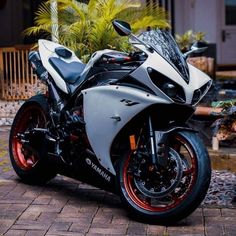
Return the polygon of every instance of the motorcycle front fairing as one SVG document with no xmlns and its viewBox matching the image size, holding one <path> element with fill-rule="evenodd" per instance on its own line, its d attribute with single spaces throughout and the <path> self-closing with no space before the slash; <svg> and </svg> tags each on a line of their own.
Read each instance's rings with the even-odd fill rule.
<svg viewBox="0 0 236 236">
<path fill-rule="evenodd" d="M 144 52 L 148 55 L 147 60 L 139 67 L 134 71 L 132 75 L 140 81 L 142 81 L 144 76 L 150 78 L 149 74 L 147 73 L 149 68 L 157 71 L 161 74 L 170 79 L 176 83 L 181 86 L 184 91 L 185 95 L 185 104 L 196 105 L 207 92 L 211 86 L 212 82 L 211 78 L 200 70 L 188 63 L 184 57 L 177 44 L 171 35 L 169 31 L 158 29 L 144 32 L 138 36 L 141 41 L 150 46 L 154 50 L 150 51 L 147 47 L 131 37 L 130 41 L 133 45 L 135 47 Z M 197 100 L 197 102 L 193 103 L 194 92 L 200 90 L 201 94 Z M 149 80 L 148 84 L 156 91 L 157 91 L 156 85 L 152 86 L 153 82 Z"/>
</svg>

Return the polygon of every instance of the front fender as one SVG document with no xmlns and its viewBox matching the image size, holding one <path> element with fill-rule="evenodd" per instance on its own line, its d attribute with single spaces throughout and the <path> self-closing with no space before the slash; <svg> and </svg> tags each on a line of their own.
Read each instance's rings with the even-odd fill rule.
<svg viewBox="0 0 236 236">
<path fill-rule="evenodd" d="M 164 130 L 157 130 L 157 132 L 162 131 L 160 132 L 165 132 L 169 134 L 170 134 L 176 131 L 187 131 L 195 133 L 198 133 L 198 131 L 189 127 L 184 125 L 183 126 L 175 125 L 177 126 L 172 126 Z"/>
</svg>

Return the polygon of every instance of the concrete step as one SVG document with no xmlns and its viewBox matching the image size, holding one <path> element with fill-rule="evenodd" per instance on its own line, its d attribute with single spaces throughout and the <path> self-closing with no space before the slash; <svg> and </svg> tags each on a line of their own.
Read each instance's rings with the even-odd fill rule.
<svg viewBox="0 0 236 236">
<path fill-rule="evenodd" d="M 236 172 L 236 148 L 224 147 L 220 147 L 219 150 L 212 150 L 212 148 L 208 146 L 208 150 L 212 165 L 212 168 L 216 170 L 227 170 L 232 172 Z"/>
</svg>

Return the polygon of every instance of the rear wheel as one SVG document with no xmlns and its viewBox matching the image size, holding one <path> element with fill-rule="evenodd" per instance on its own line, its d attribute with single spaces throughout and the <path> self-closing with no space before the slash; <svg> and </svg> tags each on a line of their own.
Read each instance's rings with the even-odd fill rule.
<svg viewBox="0 0 236 236">
<path fill-rule="evenodd" d="M 119 176 L 119 186 L 122 199 L 135 216 L 151 222 L 169 224 L 175 222 L 184 218 L 196 209 L 204 198 L 210 183 L 211 172 L 210 163 L 207 151 L 202 142 L 195 133 L 186 131 L 177 132 L 170 137 L 170 148 L 166 167 L 156 167 L 151 164 L 149 151 L 143 146 L 134 153 L 130 153 L 125 156 L 120 165 Z"/>
<path fill-rule="evenodd" d="M 43 137 L 39 137 L 30 135 L 34 128 L 46 128 L 47 124 L 47 113 L 48 111 L 46 98 L 42 95 L 38 95 L 33 97 L 29 100 L 24 103 L 16 115 L 10 132 L 9 145 L 9 152 L 12 165 L 14 169 L 17 174 L 24 182 L 32 184 L 42 184 L 48 181 L 52 178 L 55 177 L 56 173 L 49 162 L 46 156 L 46 151 L 47 145 L 44 140 Z"/>
</svg>

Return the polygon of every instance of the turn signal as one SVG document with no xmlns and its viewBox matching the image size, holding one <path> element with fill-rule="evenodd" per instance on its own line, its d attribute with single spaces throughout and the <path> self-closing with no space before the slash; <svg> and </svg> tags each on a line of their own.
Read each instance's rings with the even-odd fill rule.
<svg viewBox="0 0 236 236">
<path fill-rule="evenodd" d="M 130 144 L 130 148 L 132 151 L 136 150 L 136 146 L 135 135 L 130 135 L 129 138 Z"/>
</svg>

